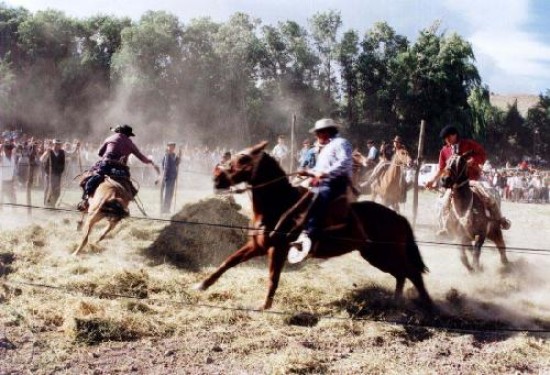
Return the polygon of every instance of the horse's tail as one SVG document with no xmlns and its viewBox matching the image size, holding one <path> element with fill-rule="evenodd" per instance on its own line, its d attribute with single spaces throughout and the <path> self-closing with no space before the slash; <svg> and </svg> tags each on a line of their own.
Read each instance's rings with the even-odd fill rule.
<svg viewBox="0 0 550 375">
<path fill-rule="evenodd" d="M 103 203 L 101 208 L 101 212 L 108 216 L 116 217 L 121 219 L 129 216 L 129 212 L 119 198 L 112 198 Z"/>
<path fill-rule="evenodd" d="M 407 242 L 406 247 L 407 255 L 411 261 L 414 267 L 420 271 L 421 273 L 425 273 L 429 272 L 429 268 L 425 264 L 422 258 L 411 227 L 409 223 L 404 219 L 407 225 L 407 231 L 409 232 L 407 236 Z"/>
</svg>

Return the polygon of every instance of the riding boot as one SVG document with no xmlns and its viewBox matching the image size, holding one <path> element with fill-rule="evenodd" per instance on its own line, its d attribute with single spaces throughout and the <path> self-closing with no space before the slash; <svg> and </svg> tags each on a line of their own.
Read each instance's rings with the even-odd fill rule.
<svg viewBox="0 0 550 375">
<path fill-rule="evenodd" d="M 290 264 L 295 264 L 300 262 L 304 260 L 308 255 L 311 249 L 312 245 L 312 241 L 309 237 L 308 233 L 304 230 L 299 236 L 295 242 L 290 243 L 291 246 L 288 254 L 287 259 Z"/>
</svg>

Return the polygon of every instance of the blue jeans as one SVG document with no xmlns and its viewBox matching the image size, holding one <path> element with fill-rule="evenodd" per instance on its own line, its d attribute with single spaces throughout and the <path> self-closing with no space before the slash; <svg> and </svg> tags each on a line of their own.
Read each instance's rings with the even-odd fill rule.
<svg viewBox="0 0 550 375">
<path fill-rule="evenodd" d="M 321 229 L 320 226 L 327 212 L 330 202 L 339 196 L 345 193 L 349 182 L 348 178 L 340 177 L 327 181 L 322 181 L 319 186 L 312 188 L 312 192 L 314 192 L 315 196 L 308 212 L 308 218 L 306 222 L 305 230 L 309 237 L 313 238 L 318 236 Z"/>
</svg>

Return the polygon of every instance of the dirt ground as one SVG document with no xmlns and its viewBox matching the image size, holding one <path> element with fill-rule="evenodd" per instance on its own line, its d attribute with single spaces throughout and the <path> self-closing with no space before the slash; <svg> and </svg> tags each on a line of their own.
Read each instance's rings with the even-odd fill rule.
<svg viewBox="0 0 550 375">
<path fill-rule="evenodd" d="M 503 213 L 512 220 L 512 228 L 504 234 L 512 267 L 505 271 L 499 263 L 498 253 L 488 243 L 481 256 L 484 272 L 470 275 L 460 263 L 458 250 L 434 235 L 436 194 L 422 191 L 416 235 L 423 258 L 431 271 L 425 277 L 427 287 L 438 307 L 438 313 L 429 313 L 416 303 L 413 289 L 407 284 L 405 302 L 393 302 L 394 279 L 365 263 L 356 253 L 325 261 L 309 260 L 301 267 L 286 267 L 271 313 L 248 310 L 259 306 L 266 291 L 267 269 L 262 260 L 242 265 L 228 272 L 206 292 L 196 292 L 191 287 L 213 270 L 213 266 L 193 270 L 168 262 L 153 262 L 144 253 L 169 223 L 141 219 L 136 206 L 131 209 L 136 218 L 125 220 L 103 244 L 76 258 L 70 256 L 81 236 L 74 229 L 78 214 L 35 210 L 30 217 L 23 209 L 4 207 L 1 213 L 0 284 L 0 374 L 103 374 L 126 373 L 171 374 L 278 374 L 295 373 L 388 374 L 465 373 L 489 374 L 550 373 L 550 333 L 550 307 L 548 291 L 550 257 L 550 205 L 503 202 Z M 207 180 L 191 176 L 178 195 L 178 207 L 209 196 L 212 191 Z M 144 188 L 140 194 L 150 216 L 158 217 L 158 191 Z M 64 193 L 62 209 L 78 200 L 78 191 Z M 246 215 L 250 206 L 246 194 L 236 198 Z M 411 218 L 412 198 L 410 194 L 402 213 Z M 61 289 L 35 286 L 40 285 L 58 285 Z"/>
</svg>

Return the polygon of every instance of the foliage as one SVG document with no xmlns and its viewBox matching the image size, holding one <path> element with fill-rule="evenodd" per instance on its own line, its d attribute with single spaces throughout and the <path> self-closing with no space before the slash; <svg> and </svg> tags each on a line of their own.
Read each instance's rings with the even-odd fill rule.
<svg viewBox="0 0 550 375">
<path fill-rule="evenodd" d="M 514 105 L 504 112 L 489 104 L 489 87 L 483 86 L 477 70 L 472 46 L 459 35 L 440 31 L 438 22 L 420 32 L 412 43 L 385 22 L 377 22 L 363 34 L 352 29 L 341 33 L 342 19 L 338 10 L 315 13 L 305 27 L 291 20 L 269 26 L 245 13 L 237 13 L 225 22 L 215 22 L 208 18 L 195 19 L 184 25 L 176 16 L 162 11 L 148 11 L 138 21 L 103 15 L 78 20 L 55 10 L 33 12 L 0 4 L 0 126 L 22 128 L 40 135 L 63 132 L 69 135 L 87 133 L 117 122 L 129 122 L 139 127 L 161 128 L 160 133 L 151 132 L 150 138 L 181 137 L 185 141 L 192 139 L 203 143 L 220 145 L 220 133 L 225 147 L 239 147 L 261 139 L 273 139 L 276 134 L 287 133 L 292 114 L 297 114 L 297 137 L 306 137 L 311 124 L 320 117 L 331 116 L 346 124 L 348 134 L 359 146 L 366 137 L 382 140 L 400 133 L 414 149 L 421 119 L 428 122 L 427 155 L 435 158 L 441 141 L 436 137 L 440 128 L 449 123 L 457 124 L 465 136 L 473 137 L 486 145 L 491 155 L 500 160 L 548 152 L 548 96 L 541 95 L 539 104 L 524 119 Z"/>
</svg>

